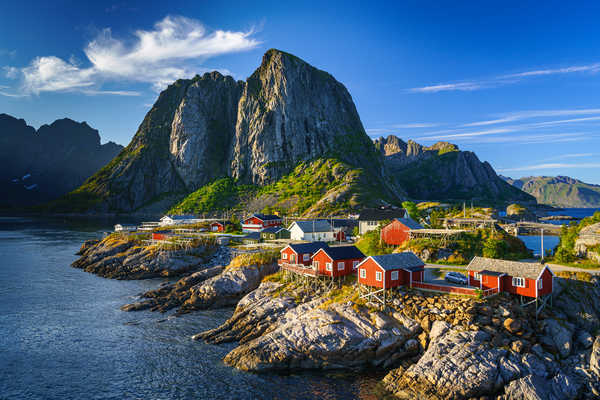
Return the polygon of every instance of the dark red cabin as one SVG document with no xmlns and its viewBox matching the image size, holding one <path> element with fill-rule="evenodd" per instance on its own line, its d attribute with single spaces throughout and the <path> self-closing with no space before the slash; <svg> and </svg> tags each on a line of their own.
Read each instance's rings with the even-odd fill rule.
<svg viewBox="0 0 600 400">
<path fill-rule="evenodd" d="M 411 282 L 422 282 L 424 273 L 424 262 L 412 252 L 398 253 L 374 256 L 370 256 L 358 265 L 358 283 L 369 286 L 387 289 L 397 287 L 403 285 L 410 286 Z"/>
<path fill-rule="evenodd" d="M 414 230 L 423 229 L 423 226 L 422 226 L 413 220 L 409 218 L 396 218 L 389 223 L 389 224 L 382 228 L 381 233 L 381 237 L 382 241 L 389 245 L 400 245 L 409 239 L 409 231 Z"/>
<path fill-rule="evenodd" d="M 354 273 L 358 265 L 365 257 L 363 253 L 359 249 L 354 246 L 338 246 L 336 247 L 328 247 L 319 249 L 312 257 L 312 264 L 318 275 L 323 275 L 335 277 L 348 275 Z"/>
<path fill-rule="evenodd" d="M 312 257 L 320 248 L 328 248 L 328 245 L 324 242 L 311 242 L 311 243 L 289 244 L 280 251 L 281 257 L 278 264 L 281 265 L 282 263 L 291 264 L 301 264 L 309 267 L 312 263 Z"/>
</svg>

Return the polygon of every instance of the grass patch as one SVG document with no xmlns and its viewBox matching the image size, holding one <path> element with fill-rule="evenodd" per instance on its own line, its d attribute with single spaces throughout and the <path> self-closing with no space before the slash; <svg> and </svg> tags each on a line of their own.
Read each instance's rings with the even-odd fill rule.
<svg viewBox="0 0 600 400">
<path fill-rule="evenodd" d="M 246 254 L 242 254 L 235 257 L 230 263 L 227 267 L 227 269 L 240 268 L 252 265 L 256 265 L 259 266 L 274 263 L 278 258 L 280 254 L 279 251 L 268 251 L 264 252 L 252 253 Z"/>
</svg>

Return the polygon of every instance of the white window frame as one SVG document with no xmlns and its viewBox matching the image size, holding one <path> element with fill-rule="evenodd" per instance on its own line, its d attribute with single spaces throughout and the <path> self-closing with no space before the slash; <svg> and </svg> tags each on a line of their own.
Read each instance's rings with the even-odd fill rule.
<svg viewBox="0 0 600 400">
<path fill-rule="evenodd" d="M 326 271 L 332 271 L 332 263 L 328 263 L 330 262 L 326 263 Z"/>
<path fill-rule="evenodd" d="M 543 279 L 540 278 L 537 282 L 538 282 L 538 290 L 541 289 L 543 289 Z"/>
<path fill-rule="evenodd" d="M 481 274 L 477 272 L 474 272 L 474 280 L 482 281 L 481 280 Z"/>
<path fill-rule="evenodd" d="M 525 288 L 525 279 L 521 277 L 513 277 L 512 280 L 512 286 L 516 287 Z"/>
<path fill-rule="evenodd" d="M 283 252 L 282 255 L 282 259 L 286 260 L 287 258 L 287 253 Z"/>
<path fill-rule="evenodd" d="M 360 262 L 358 261 L 353 261 L 353 269 L 356 269 L 358 265 Z"/>
<path fill-rule="evenodd" d="M 337 267 L 338 271 L 344 270 L 345 268 L 345 262 L 341 261 L 337 263 Z"/>
<path fill-rule="evenodd" d="M 359 274 L 360 274 L 360 278 L 361 278 L 365 279 L 366 277 L 366 269 L 362 268 L 361 267 Z"/>
<path fill-rule="evenodd" d="M 382 281 L 382 272 L 380 271 L 376 271 L 376 281 Z"/>
<path fill-rule="evenodd" d="M 310 259 L 310 254 L 303 254 L 303 261 L 309 261 Z"/>
<path fill-rule="evenodd" d="M 399 278 L 399 271 L 392 271 L 391 274 L 391 280 L 393 281 L 397 281 Z"/>
</svg>

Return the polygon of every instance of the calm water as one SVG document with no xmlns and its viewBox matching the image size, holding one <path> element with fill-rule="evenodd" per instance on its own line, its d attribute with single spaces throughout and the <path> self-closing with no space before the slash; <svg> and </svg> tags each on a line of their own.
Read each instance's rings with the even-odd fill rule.
<svg viewBox="0 0 600 400">
<path fill-rule="evenodd" d="M 549 215 L 567 215 L 579 218 L 584 218 L 593 215 L 595 211 L 600 211 L 600 209 L 588 208 L 567 208 L 560 211 L 555 211 L 549 212 Z M 533 250 L 535 254 L 539 254 L 541 247 L 541 236 L 529 236 L 519 235 L 518 237 L 522 240 L 529 249 Z M 553 250 L 559 243 L 559 236 L 552 236 L 544 235 L 544 252 L 547 250 Z M 571 221 L 546 221 L 546 222 L 560 225 L 563 224 L 569 224 Z"/>
<path fill-rule="evenodd" d="M 285 375 L 267 374 L 258 375 L 241 372 L 226 366 L 220 361 L 234 345 L 210 345 L 190 340 L 191 335 L 217 326 L 231 316 L 232 310 L 205 311 L 178 318 L 149 312 L 127 313 L 118 310 L 122 304 L 132 301 L 138 293 L 157 286 L 162 280 L 118 281 L 100 278 L 69 266 L 83 240 L 98 237 L 100 231 L 110 229 L 111 223 L 36 220 L 0 217 L 0 399 L 325 399 L 380 399 L 380 390 L 376 385 L 381 377 L 380 373 L 361 375 L 334 373 Z"/>
</svg>

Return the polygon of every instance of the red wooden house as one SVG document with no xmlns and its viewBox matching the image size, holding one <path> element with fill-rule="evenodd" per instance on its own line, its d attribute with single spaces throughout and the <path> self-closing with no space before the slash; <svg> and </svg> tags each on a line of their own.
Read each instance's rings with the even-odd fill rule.
<svg viewBox="0 0 600 400">
<path fill-rule="evenodd" d="M 281 257 L 278 264 L 281 266 L 283 264 L 301 264 L 305 266 L 309 266 L 312 265 L 312 257 L 320 248 L 328 248 L 328 245 L 324 242 L 310 242 L 312 243 L 290 244 L 283 248 L 280 253 Z"/>
<path fill-rule="evenodd" d="M 520 262 L 485 258 L 483 257 L 474 257 L 467 267 L 469 275 L 469 285 L 485 290 L 497 288 L 498 292 L 505 292 L 522 296 L 534 298 L 539 298 L 552 293 L 553 289 L 553 280 L 554 274 L 549 267 L 539 263 Z"/>
<path fill-rule="evenodd" d="M 259 232 L 266 228 L 270 227 L 274 227 L 281 226 L 282 222 L 281 218 L 275 215 L 259 214 L 254 214 L 247 218 L 242 221 L 242 230 L 245 232 Z"/>
<path fill-rule="evenodd" d="M 152 240 L 166 240 L 170 239 L 173 235 L 167 230 L 161 230 L 163 231 L 158 231 L 152 232 Z"/>
<path fill-rule="evenodd" d="M 424 229 L 421 225 L 410 218 L 394 218 L 389 224 L 382 228 L 381 233 L 381 237 L 382 241 L 389 245 L 400 245 L 409 239 L 409 232 L 412 230 Z"/>
<path fill-rule="evenodd" d="M 338 246 L 336 247 L 325 247 L 318 250 L 312 257 L 312 264 L 318 275 L 322 275 L 334 277 L 349 275 L 354 273 L 358 265 L 365 257 L 363 253 L 359 249 L 354 246 Z"/>
<path fill-rule="evenodd" d="M 226 226 L 231 225 L 233 224 L 229 221 L 221 222 L 223 221 L 216 221 L 210 224 L 210 231 L 215 232 L 224 232 L 226 228 Z"/>
<path fill-rule="evenodd" d="M 374 256 L 368 257 L 357 266 L 358 270 L 358 283 L 364 285 L 384 289 L 394 288 L 403 285 L 410 286 L 411 282 L 422 282 L 424 273 L 424 262 L 412 252 L 398 253 Z"/>
</svg>

